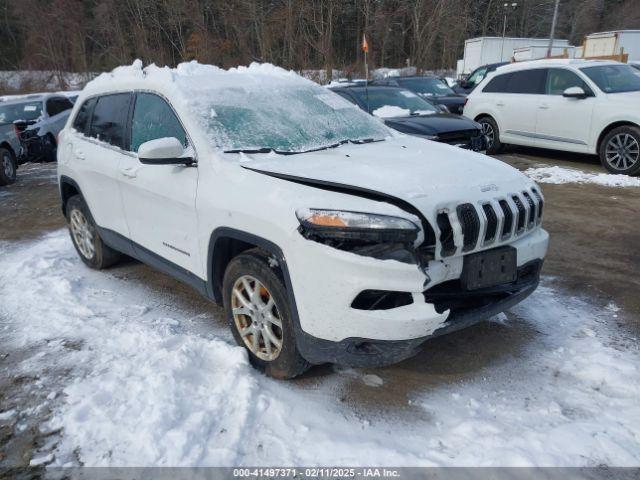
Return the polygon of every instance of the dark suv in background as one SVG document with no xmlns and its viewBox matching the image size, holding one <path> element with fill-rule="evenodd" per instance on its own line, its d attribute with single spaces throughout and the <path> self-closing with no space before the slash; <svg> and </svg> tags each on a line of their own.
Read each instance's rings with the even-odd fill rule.
<svg viewBox="0 0 640 480">
<path fill-rule="evenodd" d="M 486 143 L 482 128 L 477 122 L 461 116 L 443 112 L 420 96 L 408 90 L 395 87 L 377 86 L 363 87 L 348 86 L 330 88 L 336 93 L 365 111 L 382 119 L 387 126 L 403 133 L 453 145 L 476 151 L 485 151 Z"/>
<path fill-rule="evenodd" d="M 433 76 L 409 76 L 405 77 L 389 77 L 382 80 L 375 81 L 373 85 L 381 85 L 399 87 L 409 90 L 425 98 L 430 102 L 436 105 L 444 106 L 451 113 L 461 115 L 464 107 L 465 100 L 465 96 L 457 93 L 446 84 L 446 82 L 439 77 Z"/>
</svg>

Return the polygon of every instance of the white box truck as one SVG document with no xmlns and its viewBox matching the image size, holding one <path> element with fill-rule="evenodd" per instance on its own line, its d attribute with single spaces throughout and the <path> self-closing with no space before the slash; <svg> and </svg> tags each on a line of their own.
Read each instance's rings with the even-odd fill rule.
<svg viewBox="0 0 640 480">
<path fill-rule="evenodd" d="M 511 60 L 513 55 L 514 49 L 522 47 L 547 47 L 550 39 L 538 38 L 498 37 L 479 37 L 466 40 L 465 45 L 462 70 L 461 74 L 468 74 L 478 67 L 483 65 L 501 62 L 507 62 Z M 565 48 L 569 46 L 569 40 L 558 39 L 553 42 L 554 47 L 560 47 Z"/>
<path fill-rule="evenodd" d="M 516 62 L 533 60 L 545 58 L 547 56 L 548 46 L 530 46 L 513 49 L 513 57 Z M 568 58 L 574 58 L 575 46 L 555 46 L 555 40 L 551 53 L 552 57 L 562 56 L 566 54 Z"/>
<path fill-rule="evenodd" d="M 621 52 L 628 55 L 628 61 L 640 61 L 640 30 L 622 30 L 616 31 L 594 33 L 589 35 L 585 38 L 583 54 L 583 58 L 604 57 L 611 57 L 621 55 Z"/>
</svg>

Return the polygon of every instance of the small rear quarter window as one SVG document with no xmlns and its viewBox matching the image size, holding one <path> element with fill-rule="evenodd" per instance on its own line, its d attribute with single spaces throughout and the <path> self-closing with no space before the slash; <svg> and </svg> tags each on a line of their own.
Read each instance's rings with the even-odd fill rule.
<svg viewBox="0 0 640 480">
<path fill-rule="evenodd" d="M 77 131 L 84 134 L 86 130 L 90 114 L 96 101 L 95 97 L 85 101 L 78 111 L 74 120 L 73 124 L 73 128 Z"/>
</svg>

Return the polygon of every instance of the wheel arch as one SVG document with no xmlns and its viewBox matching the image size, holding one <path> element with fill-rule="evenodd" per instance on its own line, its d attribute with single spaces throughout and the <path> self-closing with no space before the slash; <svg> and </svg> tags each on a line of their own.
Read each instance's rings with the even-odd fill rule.
<svg viewBox="0 0 640 480">
<path fill-rule="evenodd" d="M 633 127 L 640 128 L 640 125 L 631 121 L 623 120 L 624 121 L 619 121 L 611 123 L 604 128 L 599 135 L 596 144 L 596 154 L 599 155 L 602 142 L 608 133 L 609 133 L 616 128 L 623 126 L 629 126 Z"/>
<path fill-rule="evenodd" d="M 0 143 L 0 148 L 4 148 L 8 150 L 13 156 L 14 160 L 17 160 L 17 155 L 16 153 L 9 142 L 4 141 Z"/>
<path fill-rule="evenodd" d="M 247 250 L 258 248 L 269 254 L 273 255 L 278 261 L 285 285 L 293 309 L 295 309 L 295 302 L 285 258 L 281 248 L 273 242 L 262 237 L 240 230 L 228 227 L 219 227 L 212 234 L 209 241 L 207 263 L 207 282 L 208 296 L 214 299 L 218 304 L 222 304 L 222 286 L 224 274 L 227 266 L 234 257 Z"/>
<path fill-rule="evenodd" d="M 69 199 L 70 198 L 75 195 L 82 195 L 81 189 L 75 181 L 69 177 L 65 176 L 60 177 L 59 185 L 61 201 L 61 206 L 63 215 L 66 215 L 66 206 Z"/>
</svg>

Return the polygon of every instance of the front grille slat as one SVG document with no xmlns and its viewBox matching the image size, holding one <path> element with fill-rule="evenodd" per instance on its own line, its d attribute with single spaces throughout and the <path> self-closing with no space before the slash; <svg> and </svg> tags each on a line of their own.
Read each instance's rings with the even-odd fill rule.
<svg viewBox="0 0 640 480">
<path fill-rule="evenodd" d="M 537 189 L 532 189 L 533 194 L 534 194 L 538 201 L 537 218 L 537 222 L 540 222 L 542 218 L 543 207 L 544 205 L 544 201 L 541 195 L 538 191 Z"/>
<path fill-rule="evenodd" d="M 506 200 L 500 200 L 499 204 L 503 212 L 504 218 L 503 226 L 501 234 L 502 237 L 505 237 L 511 234 L 513 223 L 514 216 L 511 208 Z"/>
<path fill-rule="evenodd" d="M 527 224 L 527 228 L 531 229 L 535 225 L 536 219 L 536 207 L 535 203 L 530 195 L 526 192 L 521 192 L 526 200 L 529 207 L 529 212 Z"/>
<path fill-rule="evenodd" d="M 513 201 L 517 209 L 517 223 L 516 232 L 519 233 L 523 231 L 525 227 L 526 217 L 526 210 L 523 203 L 517 195 L 513 195 L 511 198 Z"/>
<path fill-rule="evenodd" d="M 481 227 L 479 216 L 474 206 L 469 203 L 462 204 L 457 207 L 456 212 L 462 228 L 463 236 L 463 251 L 467 251 L 472 250 L 476 247 Z"/>
<path fill-rule="evenodd" d="M 492 205 L 487 203 L 482 206 L 485 216 L 487 220 L 487 224 L 484 239 L 484 244 L 491 242 L 495 239 L 497 231 L 498 223 L 498 218 L 496 213 Z"/>
<path fill-rule="evenodd" d="M 441 255 L 444 257 L 453 255 L 456 249 L 454 239 L 453 229 L 450 222 L 448 214 L 445 212 L 437 214 L 437 224 L 440 231 L 440 236 L 439 238 L 441 246 Z"/>
</svg>

